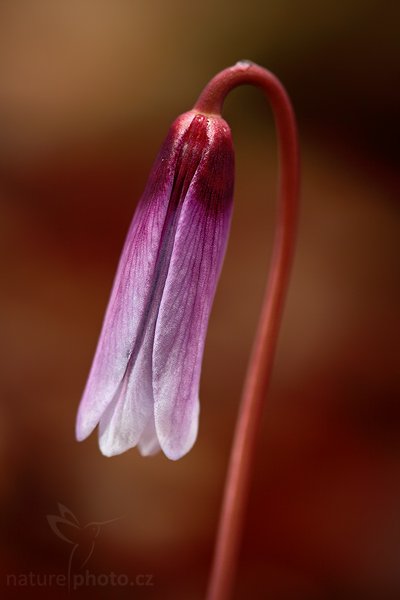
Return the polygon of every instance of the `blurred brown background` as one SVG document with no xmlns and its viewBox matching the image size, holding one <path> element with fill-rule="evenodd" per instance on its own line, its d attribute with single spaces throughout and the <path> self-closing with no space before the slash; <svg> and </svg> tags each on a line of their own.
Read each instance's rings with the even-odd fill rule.
<svg viewBox="0 0 400 600">
<path fill-rule="evenodd" d="M 82 524 L 121 517 L 120 521 L 102 526 L 85 570 L 97 576 L 73 592 L 79 597 L 197 600 L 204 596 L 228 454 L 246 365 L 266 277 L 273 229 L 276 179 L 276 144 L 271 116 L 259 91 L 244 87 L 231 93 L 223 112 L 232 127 L 237 153 L 235 212 L 228 252 L 210 323 L 201 384 L 202 410 L 199 440 L 190 455 L 175 464 L 162 456 L 144 460 L 135 450 L 110 460 L 100 456 L 95 435 L 81 445 L 74 441 L 74 419 L 95 346 L 124 235 L 158 149 L 172 119 L 192 105 L 205 83 L 219 70 L 245 57 L 271 69 L 282 79 L 292 97 L 299 121 L 303 163 L 303 198 L 298 248 L 271 391 L 267 404 L 237 582 L 236 599 L 311 600 L 355 599 L 382 600 L 400 598 L 400 357 L 399 198 L 400 4 L 394 1 L 268 0 L 186 2 L 182 0 L 2 0 L 0 7 L 0 132 L 1 354 L 0 465 L 2 598 L 65 598 L 67 587 L 48 580 L 50 574 L 66 575 L 72 545 L 54 534 L 45 516 L 58 514 L 58 502 L 68 507 Z M 80 543 L 71 570 L 78 569 L 92 542 L 91 533 L 71 528 L 63 533 Z M 137 585 L 112 585 L 109 573 L 126 576 Z"/>
</svg>

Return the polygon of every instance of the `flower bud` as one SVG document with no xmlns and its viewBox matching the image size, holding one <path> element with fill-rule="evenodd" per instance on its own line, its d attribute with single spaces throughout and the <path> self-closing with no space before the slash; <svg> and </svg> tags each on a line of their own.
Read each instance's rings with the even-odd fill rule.
<svg viewBox="0 0 400 600">
<path fill-rule="evenodd" d="M 76 433 L 78 440 L 84 440 L 98 424 L 100 450 L 107 456 L 119 454 L 137 445 L 142 455 L 151 455 L 161 448 L 169 459 L 178 459 L 190 450 L 197 436 L 199 408 L 199 383 L 203 351 L 211 307 L 225 252 L 231 217 L 234 174 L 234 157 L 230 129 L 219 115 L 201 113 L 193 110 L 182 115 L 174 122 L 158 156 L 128 232 L 120 260 L 92 367 L 78 412 Z"/>
</svg>

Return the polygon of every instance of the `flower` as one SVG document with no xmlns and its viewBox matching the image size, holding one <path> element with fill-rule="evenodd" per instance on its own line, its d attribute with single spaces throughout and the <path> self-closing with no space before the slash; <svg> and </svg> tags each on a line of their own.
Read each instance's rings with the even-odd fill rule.
<svg viewBox="0 0 400 600">
<path fill-rule="evenodd" d="M 161 449 L 169 459 L 177 460 L 190 450 L 197 436 L 199 409 L 199 383 L 203 350 L 210 311 L 226 247 L 231 217 L 234 173 L 234 155 L 229 127 L 220 116 L 193 110 L 182 115 L 174 122 L 158 156 L 128 232 L 115 279 L 93 363 L 78 412 L 76 434 L 78 441 L 84 440 L 99 424 L 99 443 L 102 453 L 107 456 L 119 454 L 137 445 L 142 455 L 151 455 Z"/>
</svg>

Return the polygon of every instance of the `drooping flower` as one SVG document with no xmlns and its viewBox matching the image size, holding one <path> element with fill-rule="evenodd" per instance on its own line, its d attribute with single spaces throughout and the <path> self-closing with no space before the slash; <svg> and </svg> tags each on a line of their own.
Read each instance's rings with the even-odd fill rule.
<svg viewBox="0 0 400 600">
<path fill-rule="evenodd" d="M 78 412 L 76 431 L 77 439 L 84 440 L 99 424 L 99 443 L 102 453 L 108 456 L 119 454 L 137 445 L 142 455 L 151 455 L 161 449 L 169 459 L 178 459 L 190 450 L 197 436 L 199 409 L 199 383 L 203 350 L 210 311 L 226 247 L 232 207 L 234 168 L 234 157 L 229 127 L 219 115 L 203 114 L 194 110 L 180 116 L 173 124 L 158 156 L 128 232 L 110 298 L 92 367 Z"/>
</svg>

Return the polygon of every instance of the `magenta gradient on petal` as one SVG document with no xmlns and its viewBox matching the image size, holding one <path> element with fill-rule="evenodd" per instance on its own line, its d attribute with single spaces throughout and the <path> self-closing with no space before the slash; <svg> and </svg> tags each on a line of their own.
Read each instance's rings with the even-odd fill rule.
<svg viewBox="0 0 400 600">
<path fill-rule="evenodd" d="M 85 439 L 99 423 L 99 447 L 106 456 L 117 454 L 137 445 L 142 455 L 152 455 L 161 448 L 170 459 L 178 459 L 190 450 L 197 436 L 199 407 L 198 391 L 203 351 L 208 320 L 227 241 L 232 205 L 234 170 L 234 157 L 229 127 L 221 117 L 201 114 L 191 111 L 178 118 L 173 124 L 156 161 L 128 233 L 120 261 L 93 364 L 79 410 L 76 430 L 78 440 Z"/>
</svg>

